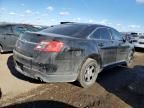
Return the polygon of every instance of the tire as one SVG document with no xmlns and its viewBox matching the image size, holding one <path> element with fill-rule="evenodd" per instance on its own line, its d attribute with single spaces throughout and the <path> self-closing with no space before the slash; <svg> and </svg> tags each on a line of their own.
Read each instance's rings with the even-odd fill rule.
<svg viewBox="0 0 144 108">
<path fill-rule="evenodd" d="M 131 50 L 128 55 L 127 58 L 127 65 L 128 67 L 131 63 L 133 59 L 134 54 L 135 53 Z"/>
<path fill-rule="evenodd" d="M 0 47 L 0 53 L 4 52 L 3 51 L 1 44 Z"/>
<path fill-rule="evenodd" d="M 100 71 L 100 67 L 96 60 L 89 58 L 88 58 L 82 66 L 79 73 L 78 80 L 81 86 L 85 88 L 87 88 L 93 85 L 95 82 L 97 78 L 98 74 Z"/>
</svg>

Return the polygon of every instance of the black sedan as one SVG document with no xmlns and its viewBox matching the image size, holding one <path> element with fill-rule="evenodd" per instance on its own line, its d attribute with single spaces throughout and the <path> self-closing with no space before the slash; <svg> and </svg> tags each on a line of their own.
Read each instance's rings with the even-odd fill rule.
<svg viewBox="0 0 144 108">
<path fill-rule="evenodd" d="M 94 84 L 99 73 L 105 68 L 109 66 L 113 66 L 121 64 L 128 64 L 132 58 L 134 52 L 133 48 L 130 43 L 124 40 L 119 32 L 113 28 L 102 25 L 92 24 L 71 23 L 63 24 L 51 27 L 39 32 L 28 32 L 24 34 L 19 38 L 17 42 L 16 47 L 13 52 L 14 52 L 14 56 L 15 66 L 18 71 L 23 74 L 32 78 L 38 79 L 47 82 L 71 82 L 77 80 L 79 81 L 82 87 L 88 87 Z"/>
</svg>

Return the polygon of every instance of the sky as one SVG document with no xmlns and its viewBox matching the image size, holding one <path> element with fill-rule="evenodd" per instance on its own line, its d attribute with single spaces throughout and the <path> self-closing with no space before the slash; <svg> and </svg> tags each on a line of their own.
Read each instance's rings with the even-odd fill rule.
<svg viewBox="0 0 144 108">
<path fill-rule="evenodd" d="M 28 23 L 38 25 L 52 25 L 59 24 L 59 22 L 64 21 L 91 23 L 107 25 L 115 28 L 119 30 L 120 31 L 129 32 L 133 31 L 138 32 L 144 32 L 144 0 L 0 0 L 0 22 L 7 22 L 24 23 Z"/>
</svg>

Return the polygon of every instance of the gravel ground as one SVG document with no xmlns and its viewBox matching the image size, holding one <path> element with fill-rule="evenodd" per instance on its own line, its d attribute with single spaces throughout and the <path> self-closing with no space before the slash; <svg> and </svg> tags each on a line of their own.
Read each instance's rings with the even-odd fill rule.
<svg viewBox="0 0 144 108">
<path fill-rule="evenodd" d="M 14 98 L 10 98 L 6 100 L 1 100 L 0 105 L 1 106 L 6 106 L 3 108 L 21 108 L 19 107 L 26 108 L 24 107 L 31 108 L 31 107 L 38 108 L 45 107 L 64 108 L 62 107 L 71 108 L 79 107 L 92 108 L 97 108 L 95 107 L 104 108 L 128 108 L 130 107 L 143 108 L 144 104 L 144 82 L 143 84 L 144 76 L 144 51 L 140 51 L 135 53 L 135 55 L 134 59 L 129 68 L 128 67 L 120 66 L 113 68 L 114 69 L 104 70 L 98 77 L 98 79 L 94 86 L 90 88 L 86 89 L 84 89 L 78 86 L 77 82 L 71 83 L 41 83 L 37 81 L 27 78 L 26 79 L 21 76 L 23 75 L 19 75 L 11 74 L 11 75 L 20 80 L 24 82 L 29 83 L 33 85 L 40 85 L 35 87 L 27 92 L 22 93 L 18 95 Z M 13 63 L 11 60 L 11 65 L 12 67 Z"/>
</svg>

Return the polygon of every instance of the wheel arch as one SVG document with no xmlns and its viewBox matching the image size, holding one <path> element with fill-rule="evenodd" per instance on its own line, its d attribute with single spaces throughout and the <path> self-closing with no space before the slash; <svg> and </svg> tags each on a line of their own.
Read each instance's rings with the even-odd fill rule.
<svg viewBox="0 0 144 108">
<path fill-rule="evenodd" d="M 0 45 L 3 49 L 3 46 L 0 42 Z"/>
<path fill-rule="evenodd" d="M 100 71 L 101 71 L 101 58 L 100 55 L 97 54 L 92 54 L 87 56 L 87 57 L 84 58 L 83 62 L 81 64 L 80 68 L 79 68 L 80 69 L 78 74 L 77 79 L 79 81 L 80 86 L 82 86 L 82 87 L 87 87 L 91 85 L 88 85 L 83 82 L 83 72 L 86 72 L 83 70 L 87 63 L 91 62 L 89 60 L 96 60 L 98 65 L 98 70 L 96 72 L 97 74 L 95 74 L 96 75 L 95 78 L 94 78 L 95 80 L 94 81 L 96 81 L 97 77 Z M 93 82 L 92 84 L 94 84 Z M 83 67 L 84 64 L 84 67 Z M 88 60 L 88 61 L 87 60 Z M 93 62 L 94 62 L 94 61 Z M 86 63 L 86 64 L 85 63 Z M 81 70 L 82 69 L 82 70 Z"/>
<path fill-rule="evenodd" d="M 90 58 L 96 60 L 100 67 L 101 69 L 102 67 L 102 63 L 101 56 L 99 54 L 93 53 L 94 54 L 90 54 L 85 57 L 84 58 L 81 63 L 78 70 L 79 72 L 82 66 L 86 61 L 89 57 Z M 78 72 L 78 74 L 79 74 L 79 73 Z"/>
<path fill-rule="evenodd" d="M 85 59 L 86 60 L 89 58 L 96 60 L 100 66 L 101 68 L 102 66 L 102 62 L 101 58 L 99 54 L 92 54 L 88 55 Z"/>
</svg>

